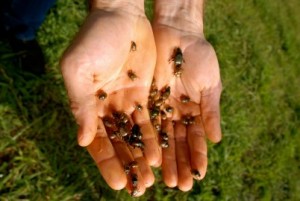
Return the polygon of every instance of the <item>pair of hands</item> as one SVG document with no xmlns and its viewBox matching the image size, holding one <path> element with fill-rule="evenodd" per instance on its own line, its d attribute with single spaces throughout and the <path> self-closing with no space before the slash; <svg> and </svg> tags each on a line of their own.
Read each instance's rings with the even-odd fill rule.
<svg viewBox="0 0 300 201">
<path fill-rule="evenodd" d="M 124 171 L 124 165 L 134 160 L 138 162 L 138 168 L 133 169 L 138 178 L 138 192 L 136 196 L 142 195 L 154 182 L 154 176 L 149 166 L 157 167 L 162 166 L 163 179 L 167 186 L 172 187 L 178 186 L 180 190 L 186 191 L 191 189 L 193 185 L 192 169 L 198 170 L 202 176 L 196 179 L 201 179 L 205 176 L 207 164 L 207 152 L 206 137 L 215 143 L 221 140 L 219 102 L 221 91 L 221 85 L 218 62 L 214 49 L 204 38 L 203 34 L 198 34 L 166 24 L 154 23 L 152 27 L 143 12 L 138 11 L 131 13 L 123 9 L 92 9 L 79 33 L 65 53 L 61 61 L 62 72 L 70 101 L 71 109 L 79 126 L 78 133 L 78 141 L 80 145 L 86 147 L 108 185 L 112 188 L 118 190 L 126 187 L 128 191 L 132 193 L 132 185 L 128 176 Z M 160 148 L 157 135 L 150 121 L 147 106 L 149 91 L 154 76 L 158 90 L 166 86 L 171 86 L 171 94 L 168 102 L 174 109 L 172 117 L 161 121 L 162 129 L 169 134 L 169 147 L 165 149 Z M 113 111 L 123 111 L 130 117 L 132 122 L 140 126 L 145 146 L 143 153 L 140 149 L 134 149 L 120 141 L 111 141 L 108 136 L 102 120 L 104 116 L 111 116 Z M 175 47 L 181 47 L 184 57 L 183 72 L 180 78 L 174 76 L 174 62 L 170 62 Z M 196 124 L 185 126 L 181 123 L 181 117 L 188 114 L 195 117 Z M 184 104 L 179 101 L 182 94 L 190 96 L 191 102 Z M 99 91 L 104 91 L 108 94 L 106 100 L 98 100 Z M 133 82 L 126 73 L 131 70 L 138 76 Z M 136 50 L 131 52 L 131 41 L 136 42 Z M 141 111 L 136 110 L 137 103 L 144 107 Z"/>
</svg>

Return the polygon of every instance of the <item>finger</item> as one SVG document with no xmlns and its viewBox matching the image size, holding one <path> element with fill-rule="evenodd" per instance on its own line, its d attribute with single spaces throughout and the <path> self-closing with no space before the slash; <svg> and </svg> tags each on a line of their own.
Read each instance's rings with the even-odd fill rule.
<svg viewBox="0 0 300 201">
<path fill-rule="evenodd" d="M 191 170 L 194 178 L 198 180 L 203 179 L 206 173 L 207 167 L 207 147 L 204 129 L 201 121 L 201 117 L 197 116 L 196 118 L 195 116 L 195 124 L 189 125 L 187 128 L 188 142 L 190 153 Z"/>
<path fill-rule="evenodd" d="M 127 182 L 126 174 L 124 172 L 123 167 L 110 141 L 107 136 L 104 126 L 101 120 L 99 120 L 99 125 L 96 136 L 92 142 L 87 148 L 88 151 L 95 162 L 96 163 L 99 170 L 104 179 L 107 183 L 112 189 L 119 190 L 125 187 Z"/>
<path fill-rule="evenodd" d="M 164 87 L 166 83 L 170 83 L 169 82 L 173 77 L 173 70 L 174 64 L 172 60 L 172 56 L 174 53 L 174 48 L 180 46 L 180 41 L 178 35 L 174 35 L 174 31 L 172 29 L 172 33 L 169 33 L 171 29 L 166 29 L 161 26 L 154 26 L 153 29 L 157 50 L 157 58 L 156 63 L 155 72 L 154 76 L 156 81 L 157 87 L 160 88 Z M 166 48 L 166 47 L 170 47 L 171 48 Z"/>
<path fill-rule="evenodd" d="M 128 181 L 126 187 L 128 193 L 135 197 L 139 196 L 143 194 L 144 194 L 146 188 L 145 185 L 144 180 L 139 169 L 140 168 L 130 168 L 130 170 L 127 176 Z M 134 161 L 134 158 L 130 151 L 130 150 L 125 142 L 113 140 L 113 145 L 116 151 L 118 156 L 122 162 L 123 166 L 123 172 L 125 171 L 124 167 Z M 133 177 L 136 177 L 137 181 L 136 184 L 134 184 Z"/>
<path fill-rule="evenodd" d="M 68 54 L 66 54 L 63 58 L 61 62 L 61 67 L 62 73 L 70 102 L 71 109 L 74 116 L 79 126 L 78 133 L 78 142 L 80 146 L 86 146 L 90 144 L 94 138 L 96 133 L 97 127 L 96 101 L 95 92 L 93 86 L 93 74 L 91 73 L 91 69 L 87 66 L 84 68 L 80 68 L 76 62 L 77 60 Z"/>
<path fill-rule="evenodd" d="M 144 194 L 146 190 L 141 174 L 140 175 L 139 171 L 132 171 L 128 176 L 128 182 L 126 186 L 126 188 L 129 194 L 133 197 L 138 197 Z"/>
<path fill-rule="evenodd" d="M 87 105 L 83 106 L 83 105 L 76 107 L 76 109 L 72 108 L 73 113 L 79 126 L 77 136 L 78 144 L 81 146 L 87 146 L 92 142 L 95 137 L 97 130 L 97 114 L 96 105 L 92 104 L 91 105 Z"/>
<path fill-rule="evenodd" d="M 169 146 L 168 148 L 162 149 L 162 171 L 163 179 L 165 183 L 168 187 L 173 187 L 177 186 L 178 180 L 178 176 L 176 160 L 176 151 L 175 146 L 174 131 L 172 121 L 168 120 L 164 121 L 163 122 L 162 127 L 162 131 L 166 132 L 168 136 L 168 140 Z"/>
<path fill-rule="evenodd" d="M 211 141 L 216 143 L 220 141 L 222 137 L 221 131 L 220 120 L 220 99 L 222 88 L 221 82 L 219 82 L 219 84 L 215 87 L 201 93 L 201 100 L 200 105 L 202 121 L 203 121 L 204 129 L 207 136 Z"/>
<path fill-rule="evenodd" d="M 113 118 L 117 121 L 114 123 L 110 122 L 110 117 L 106 117 L 105 124 L 107 127 L 110 138 L 119 158 L 124 166 L 124 171 L 127 175 L 128 181 L 126 187 L 128 192 L 133 196 L 139 196 L 144 193 L 146 188 L 144 179 L 140 170 L 137 166 L 131 164 L 138 162 L 143 169 L 145 176 L 148 180 L 151 186 L 155 178 L 153 177 L 150 167 L 147 169 L 145 168 L 146 162 L 142 160 L 135 161 L 131 149 L 133 150 L 137 157 L 143 157 L 142 151 L 138 148 L 135 149 L 134 147 L 143 147 L 140 141 L 140 137 L 139 137 L 137 129 L 131 128 L 133 122 L 131 118 L 126 114 L 117 112 L 113 114 Z M 127 125 L 121 125 L 121 123 L 125 123 Z M 131 133 L 128 133 L 130 129 L 131 129 Z M 115 129 L 121 129 L 117 131 Z"/>
<path fill-rule="evenodd" d="M 133 116 L 133 118 L 134 122 L 140 126 L 140 129 L 143 135 L 142 140 L 143 141 L 145 145 L 144 150 L 144 154 L 147 161 L 149 165 L 157 167 L 161 165 L 161 150 L 158 143 L 157 136 L 157 135 L 150 121 L 148 111 L 144 105 L 142 111 L 134 111 Z"/>
<path fill-rule="evenodd" d="M 183 191 L 187 191 L 191 189 L 193 185 L 193 179 L 191 174 L 190 159 L 190 155 L 186 135 L 186 127 L 182 124 L 177 122 L 175 125 L 175 134 L 176 152 L 176 156 L 178 175 L 178 188 Z"/>
<path fill-rule="evenodd" d="M 141 174 L 142 177 L 146 188 L 152 186 L 155 180 L 153 173 L 150 167 L 147 163 L 146 159 L 145 159 L 141 150 L 136 148 L 130 148 L 130 149 L 135 161 L 138 163 L 138 169 L 140 170 Z"/>
</svg>

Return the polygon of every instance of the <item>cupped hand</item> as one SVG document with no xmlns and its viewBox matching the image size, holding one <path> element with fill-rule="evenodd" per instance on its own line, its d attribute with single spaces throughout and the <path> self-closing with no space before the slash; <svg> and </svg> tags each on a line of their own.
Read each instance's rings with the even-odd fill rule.
<svg viewBox="0 0 300 201">
<path fill-rule="evenodd" d="M 133 8 L 95 9 L 91 11 L 82 27 L 73 42 L 65 53 L 61 61 L 61 68 L 70 103 L 71 109 L 79 126 L 78 133 L 78 143 L 82 146 L 86 146 L 104 178 L 110 187 L 114 189 L 121 189 L 126 186 L 129 192 L 133 192 L 132 176 L 137 174 L 138 182 L 137 186 L 138 192 L 135 196 L 143 195 L 145 188 L 153 185 L 154 177 L 149 165 L 158 166 L 161 162 L 161 152 L 147 112 L 147 98 L 155 67 L 156 53 L 155 45 L 151 26 L 145 16 L 143 10 L 138 10 L 134 5 Z M 133 124 L 138 124 L 143 135 L 144 150 L 130 146 L 121 139 L 111 140 L 103 121 L 103 117 L 112 117 L 113 112 L 123 112 L 129 117 L 129 121 Z M 138 164 L 138 168 L 132 168 L 131 173 L 127 176 L 124 171 L 124 166 L 135 160 Z M 137 109 L 137 105 L 143 106 Z"/>
<path fill-rule="evenodd" d="M 175 109 L 172 114 L 168 113 L 168 118 L 162 121 L 162 130 L 168 134 L 169 138 L 169 147 L 162 150 L 162 167 L 163 179 L 167 186 L 172 187 L 178 186 L 178 188 L 184 191 L 190 190 L 193 185 L 193 177 L 198 180 L 203 179 L 206 173 L 207 163 L 207 150 L 206 137 L 213 142 L 219 142 L 221 138 L 220 118 L 219 103 L 221 91 L 221 85 L 218 61 L 214 49 L 205 39 L 202 33 L 190 32 L 164 24 L 154 23 L 153 28 L 157 50 L 157 62 L 154 76 L 158 90 L 170 85 L 171 90 L 171 94 L 166 103 Z M 176 55 L 180 54 L 178 47 L 182 51 L 183 59 L 181 60 L 179 55 L 176 60 Z M 175 62 L 180 65 L 175 66 Z M 182 23 L 182 27 L 186 26 Z"/>
</svg>

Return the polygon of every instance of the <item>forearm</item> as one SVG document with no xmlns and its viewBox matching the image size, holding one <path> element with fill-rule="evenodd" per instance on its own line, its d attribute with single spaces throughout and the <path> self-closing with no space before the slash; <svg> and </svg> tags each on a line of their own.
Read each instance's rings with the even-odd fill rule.
<svg viewBox="0 0 300 201">
<path fill-rule="evenodd" d="M 123 10 L 127 12 L 138 14 L 143 14 L 144 12 L 144 0 L 90 0 L 90 8 L 91 10 L 95 9 L 108 10 L 106 11 L 117 10 Z"/>
<path fill-rule="evenodd" d="M 161 24 L 173 27 L 177 29 L 182 29 L 186 31 L 203 33 L 203 14 L 204 0 L 155 0 L 154 19 L 154 23 Z"/>
</svg>

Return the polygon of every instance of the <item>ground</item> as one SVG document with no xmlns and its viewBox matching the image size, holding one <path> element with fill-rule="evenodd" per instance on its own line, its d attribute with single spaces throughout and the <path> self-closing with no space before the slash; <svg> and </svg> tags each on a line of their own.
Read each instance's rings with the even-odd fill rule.
<svg viewBox="0 0 300 201">
<path fill-rule="evenodd" d="M 185 200 L 189 201 L 212 200 L 272 200 L 276 201 L 287 200 L 295 201 L 300 200 L 300 88 L 299 69 L 300 57 L 299 51 L 300 43 L 300 2 L 296 0 L 283 1 L 267 0 L 263 1 L 253 0 L 210 0 L 206 2 L 205 17 L 205 35 L 215 48 L 219 59 L 224 88 L 221 102 L 223 139 L 221 143 L 209 146 L 209 165 L 207 175 L 203 181 L 195 182 L 193 190 L 185 193 L 165 187 L 161 179 L 159 170 L 155 170 L 156 178 L 155 185 L 148 190 L 145 195 L 134 200 Z M 47 61 L 47 75 L 40 78 L 31 78 L 15 72 L 14 68 L 17 64 L 14 55 L 5 41 L 0 41 L 0 201 L 21 200 L 48 200 L 52 201 L 83 200 L 132 200 L 126 191 L 113 191 L 106 185 L 86 150 L 78 146 L 76 140 L 76 125 L 69 110 L 63 83 L 58 64 L 59 58 L 80 26 L 86 14 L 86 5 L 78 0 L 58 0 L 56 6 L 52 8 L 45 22 L 38 32 L 38 39 L 45 53 Z M 146 5 L 148 17 L 151 18 L 153 1 L 147 0 Z"/>
</svg>

